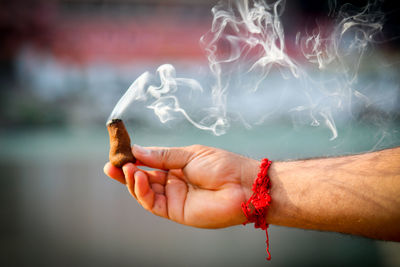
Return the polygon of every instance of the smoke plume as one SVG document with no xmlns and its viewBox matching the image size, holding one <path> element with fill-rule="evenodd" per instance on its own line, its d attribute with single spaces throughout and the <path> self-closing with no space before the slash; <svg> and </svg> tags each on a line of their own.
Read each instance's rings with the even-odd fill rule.
<svg viewBox="0 0 400 267">
<path fill-rule="evenodd" d="M 336 125 L 336 119 L 342 112 L 355 117 L 354 106 L 369 106 L 374 104 L 369 95 L 370 87 L 360 77 L 360 68 L 378 41 L 377 37 L 383 28 L 384 15 L 379 10 L 379 2 L 371 3 L 361 9 L 350 5 L 337 7 L 335 2 L 331 2 L 330 22 L 311 30 L 299 31 L 292 46 L 301 53 L 289 54 L 281 17 L 285 15 L 285 1 L 279 0 L 268 4 L 263 1 L 222 1 L 212 8 L 213 19 L 211 29 L 199 40 L 206 54 L 212 79 L 212 86 L 204 86 L 194 79 L 177 77 L 175 69 L 172 65 L 166 64 L 159 67 L 155 76 L 147 72 L 135 80 L 110 114 L 109 120 L 118 118 L 134 103 L 142 103 L 156 115 L 162 123 L 182 116 L 199 129 L 211 131 L 215 135 L 225 134 L 232 122 L 239 122 L 248 127 L 266 122 L 279 110 L 292 118 L 294 124 L 327 127 L 331 133 L 331 141 L 339 135 Z M 194 110 L 182 107 L 182 98 L 194 92 L 207 100 L 200 103 L 208 103 Z M 398 86 L 394 86 L 394 94 L 398 93 Z M 184 99 L 196 103 L 197 99 Z M 281 88 L 277 96 L 275 88 Z M 281 103 L 282 99 L 289 103 Z"/>
</svg>

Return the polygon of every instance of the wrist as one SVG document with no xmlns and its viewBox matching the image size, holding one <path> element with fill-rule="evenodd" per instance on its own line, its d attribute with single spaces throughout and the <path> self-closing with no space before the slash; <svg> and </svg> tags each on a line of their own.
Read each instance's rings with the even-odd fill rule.
<svg viewBox="0 0 400 267">
<path fill-rule="evenodd" d="M 243 189 L 244 195 L 244 201 L 246 201 L 252 196 L 253 192 L 252 190 L 253 184 L 256 178 L 259 171 L 260 166 L 261 162 L 253 159 L 247 158 L 246 157 L 246 161 L 242 166 L 241 184 Z"/>
<path fill-rule="evenodd" d="M 285 217 L 282 213 L 285 209 L 283 207 L 285 204 L 284 197 L 286 194 L 282 188 L 283 183 L 282 176 L 287 175 L 286 172 L 291 166 L 291 162 L 282 162 L 274 161 L 271 165 L 268 172 L 270 179 L 270 195 L 272 200 L 268 212 L 266 219 L 269 224 L 273 224 L 284 225 Z M 247 201 L 253 194 L 252 188 L 256 178 L 260 170 L 261 162 L 253 159 L 246 159 L 245 165 L 243 164 L 241 180 L 243 190 L 244 194 L 244 201 Z"/>
<path fill-rule="evenodd" d="M 261 162 L 257 176 L 252 186 L 253 193 L 249 199 L 241 204 L 242 210 L 247 220 L 242 224 L 253 223 L 255 228 L 259 228 L 265 231 L 266 235 L 266 242 L 267 246 L 266 251 L 268 255 L 267 261 L 271 259 L 271 255 L 269 251 L 268 222 L 266 221 L 268 212 L 271 203 L 270 186 L 271 188 L 270 178 L 268 172 L 272 162 L 268 158 L 264 158 Z"/>
<path fill-rule="evenodd" d="M 283 177 L 289 175 L 288 173 L 292 167 L 292 162 L 282 162 L 274 161 L 271 165 L 268 172 L 270 180 L 270 188 L 271 204 L 268 211 L 266 219 L 268 224 L 282 225 L 286 225 L 285 223 L 287 219 L 286 217 L 285 210 L 286 203 L 287 193 L 283 187 L 285 182 Z M 256 178 L 260 170 L 261 162 L 256 160 L 247 158 L 245 163 L 243 164 L 242 171 L 241 181 L 244 194 L 244 201 L 247 201 L 253 194 L 252 188 Z"/>
</svg>

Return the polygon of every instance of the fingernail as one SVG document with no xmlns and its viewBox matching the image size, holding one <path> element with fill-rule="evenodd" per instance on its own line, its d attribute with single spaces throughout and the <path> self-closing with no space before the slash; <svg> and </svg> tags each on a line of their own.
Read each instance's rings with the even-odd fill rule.
<svg viewBox="0 0 400 267">
<path fill-rule="evenodd" d="M 137 153 L 144 155 L 149 155 L 151 151 L 150 150 L 139 145 L 134 144 L 134 151 Z"/>
</svg>

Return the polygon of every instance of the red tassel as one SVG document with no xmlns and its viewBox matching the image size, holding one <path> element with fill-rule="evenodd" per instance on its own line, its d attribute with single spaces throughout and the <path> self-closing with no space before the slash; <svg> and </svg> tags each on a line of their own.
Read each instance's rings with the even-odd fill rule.
<svg viewBox="0 0 400 267">
<path fill-rule="evenodd" d="M 267 159 L 263 159 L 260 166 L 260 170 L 254 183 L 252 188 L 253 194 L 246 203 L 244 201 L 241 206 L 244 213 L 247 219 L 248 220 L 242 224 L 246 225 L 245 224 L 254 222 L 254 228 L 260 228 L 266 232 L 266 244 L 267 246 L 266 251 L 268 254 L 267 260 L 271 260 L 271 255 L 269 249 L 269 238 L 267 230 L 269 226 L 266 221 L 266 217 L 268 208 L 271 202 L 270 191 L 270 180 L 268 174 L 268 170 L 272 162 Z"/>
</svg>

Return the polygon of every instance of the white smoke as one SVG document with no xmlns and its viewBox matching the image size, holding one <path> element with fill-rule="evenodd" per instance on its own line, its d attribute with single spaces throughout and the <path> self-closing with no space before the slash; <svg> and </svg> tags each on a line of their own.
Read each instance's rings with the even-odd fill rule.
<svg viewBox="0 0 400 267">
<path fill-rule="evenodd" d="M 374 37 L 383 27 L 383 14 L 374 10 L 375 5 L 370 4 L 360 10 L 346 5 L 337 11 L 333 9 L 331 14 L 336 16 L 335 24 L 326 26 L 313 30 L 311 34 L 298 32 L 295 45 L 305 58 L 292 58 L 287 51 L 284 30 L 281 21 L 284 11 L 285 1 L 279 0 L 269 4 L 259 0 L 251 1 L 222 1 L 212 9 L 213 19 L 211 30 L 200 39 L 206 53 L 214 82 L 211 88 L 204 88 L 197 80 L 177 77 L 173 65 L 166 64 L 159 67 L 156 77 L 147 72 L 141 75 L 130 87 L 115 107 L 108 119 L 119 118 L 133 102 L 142 102 L 157 115 L 162 123 L 175 118 L 177 114 L 181 114 L 197 128 L 210 131 L 217 135 L 225 134 L 233 120 L 239 120 L 249 127 L 258 123 L 263 123 L 275 109 L 267 107 L 268 93 L 272 85 L 283 87 L 282 91 L 296 83 L 296 88 L 288 91 L 296 94 L 290 109 L 286 112 L 290 114 L 297 113 L 307 114 L 309 118 L 306 123 L 313 126 L 325 125 L 331 132 L 331 139 L 335 139 L 338 135 L 334 117 L 336 113 L 342 110 L 351 113 L 353 97 L 368 105 L 369 98 L 362 93 L 357 83 L 360 66 L 366 52 L 374 42 Z M 181 106 L 179 96 L 192 91 L 201 92 L 210 98 L 210 105 L 202 109 L 206 114 L 199 119 Z M 240 111 L 257 105 L 249 102 L 245 99 L 256 99 L 258 108 L 257 119 L 246 118 Z M 233 92 L 241 97 L 234 101 L 229 97 Z M 281 76 L 279 82 L 273 82 L 277 75 Z"/>
<path fill-rule="evenodd" d="M 223 117 L 219 117 L 217 113 L 209 112 L 208 117 L 204 118 L 203 121 L 210 118 L 214 119 L 212 124 L 206 124 L 199 122 L 197 122 L 189 116 L 185 109 L 181 108 L 177 95 L 179 90 L 187 89 L 202 92 L 203 90 L 202 86 L 194 79 L 182 78 L 176 77 L 175 68 L 169 64 L 163 64 L 157 70 L 157 77 L 154 76 L 147 72 L 138 77 L 131 85 L 119 101 L 113 110 L 108 120 L 109 121 L 116 118 L 120 118 L 127 108 L 134 102 L 141 102 L 148 103 L 147 108 L 152 109 L 162 123 L 174 119 L 174 113 L 180 113 L 191 123 L 196 127 L 203 130 L 211 130 L 214 134 L 219 135 L 224 133 L 223 128 L 218 127 L 227 125 Z M 190 92 L 185 93 L 189 94 Z"/>
</svg>

